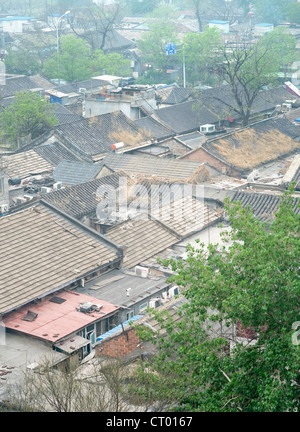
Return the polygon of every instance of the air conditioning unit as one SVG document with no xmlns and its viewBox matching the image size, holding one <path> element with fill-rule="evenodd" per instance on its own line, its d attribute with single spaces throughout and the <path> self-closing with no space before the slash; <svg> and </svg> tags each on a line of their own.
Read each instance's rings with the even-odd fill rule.
<svg viewBox="0 0 300 432">
<path fill-rule="evenodd" d="M 93 303 L 89 302 L 84 302 L 86 303 L 81 303 L 79 307 L 79 311 L 85 313 L 89 313 L 93 311 Z"/>
<path fill-rule="evenodd" d="M 151 299 L 149 302 L 149 308 L 151 308 L 155 309 L 161 305 L 162 303 L 161 299 L 162 298 L 158 297 L 154 299 Z"/>
<path fill-rule="evenodd" d="M 29 195 L 25 195 L 24 193 L 24 199 L 25 197 L 26 201 L 30 201 L 32 198 L 33 197 Z"/>
<path fill-rule="evenodd" d="M 54 191 L 61 189 L 62 189 L 62 183 L 60 182 L 56 182 L 58 183 L 54 183 L 53 186 L 53 190 L 56 190 Z"/>
<path fill-rule="evenodd" d="M 179 291 L 178 286 L 173 286 L 175 287 L 171 287 L 169 290 L 169 297 L 174 297 L 179 294 Z"/>
<path fill-rule="evenodd" d="M 9 206 L 6 204 L 4 204 L 0 206 L 0 209 L 1 213 L 5 213 L 9 211 Z"/>
<path fill-rule="evenodd" d="M 92 310 L 97 312 L 101 311 L 99 310 L 104 306 L 101 304 L 92 304 Z"/>
<path fill-rule="evenodd" d="M 79 88 L 78 92 L 84 94 L 86 93 L 86 88 Z"/>
<path fill-rule="evenodd" d="M 282 103 L 282 110 L 283 112 L 290 111 L 292 108 L 292 104 L 290 103 Z"/>
<path fill-rule="evenodd" d="M 211 124 L 204 124 L 206 125 L 201 125 L 200 128 L 200 132 L 206 134 L 207 134 L 215 132 L 215 125 Z"/>
<path fill-rule="evenodd" d="M 138 276 L 145 278 L 147 278 L 149 273 L 149 269 L 145 267 L 137 266 L 135 268 L 135 275 Z"/>
<path fill-rule="evenodd" d="M 53 190 L 51 188 L 47 187 L 41 187 L 41 194 L 49 193 Z"/>
<path fill-rule="evenodd" d="M 16 205 L 21 205 L 27 202 L 26 198 L 22 197 L 17 197 L 16 200 Z"/>
</svg>

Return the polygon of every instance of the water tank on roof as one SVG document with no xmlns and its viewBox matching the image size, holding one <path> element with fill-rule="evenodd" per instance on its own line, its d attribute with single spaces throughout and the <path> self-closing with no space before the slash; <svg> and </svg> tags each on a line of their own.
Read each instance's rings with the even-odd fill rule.
<svg viewBox="0 0 300 432">
<path fill-rule="evenodd" d="M 124 143 L 123 142 L 119 142 L 112 145 L 112 150 L 116 150 L 120 148 L 123 148 L 124 147 Z"/>
</svg>

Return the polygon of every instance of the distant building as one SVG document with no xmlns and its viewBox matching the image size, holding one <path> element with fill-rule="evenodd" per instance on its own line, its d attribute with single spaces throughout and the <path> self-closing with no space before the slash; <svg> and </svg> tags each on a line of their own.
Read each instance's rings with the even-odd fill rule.
<svg viewBox="0 0 300 432">
<path fill-rule="evenodd" d="M 210 28 L 215 27 L 221 31 L 223 33 L 229 33 L 229 27 L 230 23 L 229 21 L 213 20 L 208 22 L 208 27 Z"/>
<path fill-rule="evenodd" d="M 274 28 L 274 25 L 269 23 L 260 23 L 255 25 L 254 30 L 255 35 L 259 36 L 269 32 L 270 30 L 271 32 Z"/>
<path fill-rule="evenodd" d="M 31 27 L 33 28 L 33 23 L 36 19 L 33 17 L 11 16 L 7 16 L 9 17 L 0 18 L 0 31 L 10 33 L 23 33 L 23 32 L 27 27 L 27 29 Z"/>
</svg>

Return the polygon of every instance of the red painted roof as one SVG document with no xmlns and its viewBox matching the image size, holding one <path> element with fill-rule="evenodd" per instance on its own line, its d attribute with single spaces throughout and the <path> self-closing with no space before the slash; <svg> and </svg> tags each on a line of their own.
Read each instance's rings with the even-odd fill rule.
<svg viewBox="0 0 300 432">
<path fill-rule="evenodd" d="M 36 337 L 49 341 L 55 342 L 78 331 L 82 328 L 94 322 L 95 322 L 120 308 L 108 302 L 85 295 L 70 291 L 65 291 L 61 293 L 56 293 L 47 297 L 37 304 L 29 304 L 9 314 L 3 318 L 4 325 L 8 328 Z M 102 306 L 99 312 L 85 313 L 76 310 L 80 304 L 86 302 L 90 302 L 94 304 L 101 304 Z M 28 310 L 39 315 L 32 321 L 25 321 L 21 319 L 28 313 Z M 67 300 L 60 304 L 49 301 L 52 297 L 58 297 Z"/>
</svg>

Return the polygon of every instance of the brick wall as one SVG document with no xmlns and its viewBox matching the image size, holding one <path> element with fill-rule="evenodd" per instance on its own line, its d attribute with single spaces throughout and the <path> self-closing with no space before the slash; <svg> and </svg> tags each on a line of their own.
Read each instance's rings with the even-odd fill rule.
<svg viewBox="0 0 300 432">
<path fill-rule="evenodd" d="M 212 167 L 216 168 L 221 174 L 224 166 L 226 169 L 226 174 L 230 176 L 237 177 L 239 178 L 242 174 L 237 170 L 232 167 L 228 164 L 219 160 L 212 155 L 207 152 L 203 148 L 199 148 L 194 151 L 190 152 L 187 154 L 181 157 L 180 159 L 196 161 L 201 162 L 205 162 Z"/>
<path fill-rule="evenodd" d="M 106 356 L 116 358 L 120 358 L 130 353 L 136 349 L 138 344 L 142 341 L 137 336 L 135 329 L 132 328 L 117 335 L 101 342 L 100 344 L 95 347 L 95 356 Z"/>
</svg>

